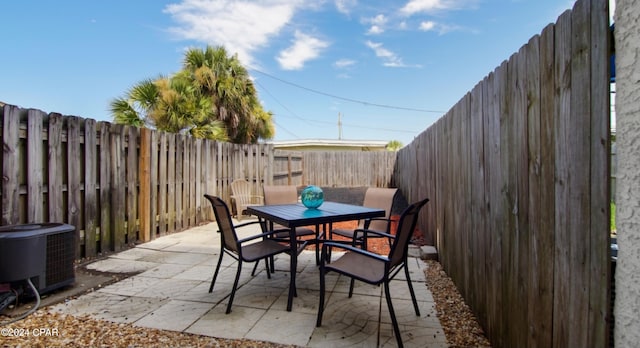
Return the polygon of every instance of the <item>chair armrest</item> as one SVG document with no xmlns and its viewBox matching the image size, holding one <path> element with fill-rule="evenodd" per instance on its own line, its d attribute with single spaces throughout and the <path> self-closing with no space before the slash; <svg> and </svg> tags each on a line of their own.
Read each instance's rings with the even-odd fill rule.
<svg viewBox="0 0 640 348">
<path fill-rule="evenodd" d="M 249 225 L 256 224 L 260 223 L 260 221 L 251 221 L 247 222 L 234 225 L 234 228 L 240 228 L 245 227 Z"/>
<path fill-rule="evenodd" d="M 250 201 L 252 202 L 256 201 L 260 204 L 264 204 L 264 197 L 259 195 L 251 195 L 250 197 Z"/>
<path fill-rule="evenodd" d="M 254 235 L 241 239 L 237 240 L 240 244 L 244 242 L 249 241 L 271 235 L 279 231 L 277 230 L 273 231 L 269 231 Z M 248 222 L 242 223 L 235 225 L 234 224 L 234 228 L 240 228 L 255 224 L 259 224 L 261 222 L 259 221 L 252 221 Z M 217 232 L 220 233 L 219 229 Z"/>
<path fill-rule="evenodd" d="M 390 217 L 387 218 L 383 217 L 381 218 L 368 218 L 364 220 L 364 229 L 368 229 L 371 222 L 375 220 L 380 221 L 384 221 L 388 223 L 390 225 L 392 221 Z"/>
<path fill-rule="evenodd" d="M 257 239 L 266 237 L 275 233 L 275 231 L 269 231 L 267 232 L 266 232 L 251 236 L 241 239 L 240 238 L 237 242 L 240 244 L 244 243 L 245 242 Z"/>
<path fill-rule="evenodd" d="M 392 238 L 390 239 L 395 239 L 395 236 L 391 234 L 384 232 L 374 230 L 362 229 L 357 229 L 355 230 L 354 231 L 354 239 L 359 233 L 364 234 L 374 234 L 383 237 Z"/>
<path fill-rule="evenodd" d="M 343 240 L 343 242 L 332 241 L 330 242 L 323 242 L 322 253 L 321 255 L 327 255 L 327 247 L 334 247 L 346 250 L 367 256 L 382 261 L 387 262 L 389 261 L 388 257 L 384 256 L 365 250 L 355 247 L 350 244 L 346 244 Z"/>
<path fill-rule="evenodd" d="M 392 221 L 391 218 L 370 218 L 366 220 L 370 221 L 368 222 L 375 220 L 390 222 Z"/>
<path fill-rule="evenodd" d="M 248 197 L 251 202 L 257 201 L 258 202 L 262 205 L 264 201 L 264 197 L 259 195 L 252 195 L 244 196 L 246 195 L 241 195 L 240 197 Z M 237 201 L 238 197 L 238 196 L 234 195 L 230 195 L 230 198 Z"/>
<path fill-rule="evenodd" d="M 248 222 L 242 223 L 235 225 L 234 224 L 234 228 L 240 228 L 245 227 L 249 225 L 255 224 L 261 222 L 259 221 L 250 221 Z M 217 230 L 217 233 L 221 233 L 221 231 L 219 230 Z"/>
</svg>

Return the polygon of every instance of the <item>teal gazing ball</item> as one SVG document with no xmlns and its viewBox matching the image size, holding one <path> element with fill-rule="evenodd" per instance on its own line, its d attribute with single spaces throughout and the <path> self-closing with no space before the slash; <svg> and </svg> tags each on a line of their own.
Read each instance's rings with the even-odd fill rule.
<svg viewBox="0 0 640 348">
<path fill-rule="evenodd" d="M 319 207 L 323 203 L 324 199 L 323 191 L 319 186 L 310 185 L 301 191 L 301 201 L 305 207 L 314 209 Z"/>
</svg>

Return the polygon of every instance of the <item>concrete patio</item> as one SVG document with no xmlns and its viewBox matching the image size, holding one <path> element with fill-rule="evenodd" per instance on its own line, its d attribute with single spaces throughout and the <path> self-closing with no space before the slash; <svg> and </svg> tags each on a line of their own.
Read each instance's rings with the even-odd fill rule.
<svg viewBox="0 0 640 348">
<path fill-rule="evenodd" d="M 262 262 L 255 277 L 251 277 L 252 264 L 245 264 L 230 315 L 224 314 L 236 270 L 235 260 L 225 254 L 222 268 L 213 292 L 209 294 L 208 289 L 220 251 L 220 242 L 216 224 L 212 223 L 156 239 L 91 264 L 87 267 L 95 271 L 137 274 L 69 301 L 51 307 L 51 311 L 75 315 L 87 314 L 93 317 L 119 323 L 131 323 L 137 326 L 177 331 L 222 338 L 242 338 L 308 347 L 395 347 L 396 343 L 382 288 L 357 281 L 352 299 L 347 297 L 349 279 L 335 274 L 328 274 L 326 307 L 322 327 L 315 327 L 319 293 L 319 274 L 314 251 L 305 251 L 299 255 L 297 271 L 297 293 L 291 313 L 286 311 L 289 276 L 289 256 L 285 255 L 276 258 L 276 271 L 269 280 Z M 427 265 L 418 257 L 412 256 L 408 262 L 421 313 L 420 317 L 415 316 L 408 289 L 402 273 L 391 284 L 393 300 L 405 347 L 447 347 L 446 339 L 436 313 L 432 296 L 426 286 L 423 269 Z M 258 225 L 238 230 L 243 236 L 258 233 Z"/>
</svg>

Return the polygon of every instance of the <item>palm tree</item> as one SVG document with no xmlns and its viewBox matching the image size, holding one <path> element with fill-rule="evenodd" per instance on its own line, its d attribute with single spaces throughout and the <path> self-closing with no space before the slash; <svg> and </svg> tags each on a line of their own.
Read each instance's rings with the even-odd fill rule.
<svg viewBox="0 0 640 348">
<path fill-rule="evenodd" d="M 170 78 L 160 77 L 155 80 L 145 80 L 133 87 L 128 93 L 127 97 L 114 99 L 111 104 L 111 110 L 115 122 L 140 127 L 154 127 L 159 130 L 176 133 L 189 132 L 195 136 L 223 141 L 227 141 L 228 137 L 222 123 L 216 120 L 212 111 L 211 100 L 199 94 L 199 90 L 193 87 L 191 81 L 183 74 L 179 73 Z"/>
<path fill-rule="evenodd" d="M 127 97 L 117 98 L 112 101 L 110 110 L 114 117 L 114 121 L 117 123 L 131 125 L 141 127 L 153 125 L 153 123 L 149 116 L 158 97 L 158 89 L 154 80 L 148 79 L 137 84 L 128 91 Z"/>
<path fill-rule="evenodd" d="M 397 151 L 403 147 L 403 143 L 397 140 L 392 140 L 387 143 L 386 148 L 389 151 Z"/>
<path fill-rule="evenodd" d="M 193 136 L 239 143 L 255 143 L 260 139 L 269 139 L 274 137 L 274 127 L 271 113 L 264 110 L 259 101 L 255 87 L 247 71 L 238 60 L 237 55 L 229 56 L 223 47 L 209 47 L 205 49 L 191 49 L 186 52 L 182 70 L 170 78 L 162 77 L 155 80 L 146 80 L 133 87 L 124 98 L 112 100 L 111 109 L 115 122 L 139 126 L 147 126 L 171 132 L 190 132 Z"/>
<path fill-rule="evenodd" d="M 265 112 L 259 102 L 256 89 L 247 71 L 238 60 L 237 55 L 229 56 L 223 47 L 213 47 L 209 46 L 203 50 L 195 48 L 187 51 L 183 64 L 184 70 L 190 73 L 195 85 L 201 89 L 201 93 L 210 97 L 214 103 L 217 119 L 223 122 L 227 128 L 231 141 L 238 143 L 255 143 L 260 138 L 273 138 L 272 124 L 270 132 L 269 127 L 263 127 Z M 272 123 L 271 118 L 267 117 L 267 122 Z"/>
</svg>

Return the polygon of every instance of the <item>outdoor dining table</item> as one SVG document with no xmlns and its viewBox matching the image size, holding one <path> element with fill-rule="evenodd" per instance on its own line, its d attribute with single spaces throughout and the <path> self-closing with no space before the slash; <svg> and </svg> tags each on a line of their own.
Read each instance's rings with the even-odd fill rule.
<svg viewBox="0 0 640 348">
<path fill-rule="evenodd" d="M 296 227 L 316 225 L 317 226 L 347 221 L 381 217 L 385 217 L 385 210 L 335 202 L 324 202 L 319 208 L 307 208 L 301 203 L 292 204 L 274 205 L 252 206 L 247 207 L 247 212 L 270 222 L 279 224 L 289 229 L 290 233 L 290 248 L 291 246 L 290 269 L 291 273 L 287 306 L 287 311 L 291 311 L 293 298 L 295 296 L 296 286 L 297 257 L 298 253 L 295 232 Z M 315 243 L 321 242 L 320 236 L 317 232 Z"/>
</svg>

